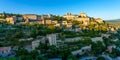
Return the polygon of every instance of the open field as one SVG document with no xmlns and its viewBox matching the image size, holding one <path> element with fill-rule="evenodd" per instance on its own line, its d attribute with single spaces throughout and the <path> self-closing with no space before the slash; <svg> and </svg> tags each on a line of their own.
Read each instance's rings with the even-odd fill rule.
<svg viewBox="0 0 120 60">
<path fill-rule="evenodd" d="M 107 21 L 108 24 L 113 25 L 120 28 L 120 21 L 114 21 L 116 22 L 112 21 Z"/>
<path fill-rule="evenodd" d="M 106 22 L 112 25 L 115 25 L 120 26 L 120 22 Z"/>
</svg>

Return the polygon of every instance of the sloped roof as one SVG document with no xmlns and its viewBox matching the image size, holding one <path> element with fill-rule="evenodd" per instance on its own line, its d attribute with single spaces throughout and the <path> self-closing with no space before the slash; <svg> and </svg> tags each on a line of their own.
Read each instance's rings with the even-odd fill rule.
<svg viewBox="0 0 120 60">
<path fill-rule="evenodd" d="M 0 51 L 6 51 L 11 49 L 11 47 L 0 47 Z"/>
</svg>

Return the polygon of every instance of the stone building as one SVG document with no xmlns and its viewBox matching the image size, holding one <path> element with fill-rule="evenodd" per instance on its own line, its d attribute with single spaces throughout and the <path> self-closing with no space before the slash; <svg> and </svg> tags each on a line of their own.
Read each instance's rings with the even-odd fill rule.
<svg viewBox="0 0 120 60">
<path fill-rule="evenodd" d="M 17 17 L 13 16 L 14 17 L 8 17 L 7 16 L 6 21 L 11 24 L 15 24 L 17 20 Z"/>
<path fill-rule="evenodd" d="M 2 57 L 6 57 L 10 55 L 11 53 L 11 47 L 0 47 L 0 56 Z"/>
<path fill-rule="evenodd" d="M 50 35 L 45 35 L 47 36 L 40 38 L 35 39 L 37 40 L 32 41 L 32 50 L 34 50 L 39 46 L 40 42 L 43 43 L 45 43 L 46 40 L 48 40 L 49 45 L 55 45 L 56 47 L 57 43 L 57 40 L 56 42 L 57 35 L 55 34 L 48 34 Z"/>
<path fill-rule="evenodd" d="M 57 27 L 61 26 L 60 25 L 60 22 L 59 24 L 57 20 L 52 20 L 51 22 L 53 23 L 50 23 Z"/>
<path fill-rule="evenodd" d="M 56 24 L 54 25 L 58 24 L 58 21 L 57 20 L 53 20 L 52 22 L 51 20 L 52 24 Z"/>
<path fill-rule="evenodd" d="M 44 20 L 40 19 L 42 20 L 38 20 L 39 24 L 45 24 L 45 20 Z"/>
<path fill-rule="evenodd" d="M 82 13 L 79 15 L 75 15 L 74 13 L 74 15 L 70 13 L 67 13 L 67 14 L 63 16 L 65 18 L 69 20 L 76 20 L 80 22 L 83 22 L 83 25 L 88 25 L 90 20 L 90 19 L 87 15 L 86 13 Z"/>
<path fill-rule="evenodd" d="M 41 19 L 52 19 L 53 15 L 52 14 L 44 15 L 45 14 L 41 15 Z"/>
<path fill-rule="evenodd" d="M 89 25 L 90 19 L 87 15 L 86 13 L 81 13 L 79 17 L 74 20 L 76 20 L 83 23 L 83 25 Z"/>
<path fill-rule="evenodd" d="M 45 24 L 52 24 L 52 20 L 45 20 Z"/>
<path fill-rule="evenodd" d="M 45 23 L 44 19 L 41 19 L 43 18 L 39 15 L 31 14 L 26 14 L 24 15 L 23 16 L 23 17 L 25 21 L 25 23 L 34 24 L 44 24 Z"/>
<path fill-rule="evenodd" d="M 88 17 L 86 13 L 82 13 L 79 15 L 75 15 L 74 13 L 74 15 L 70 13 L 68 13 L 62 17 L 66 18 L 68 20 L 77 20 L 79 22 L 83 23 L 84 26 L 88 26 L 90 23 L 90 17 Z M 96 22 L 101 23 L 103 23 L 103 20 L 100 18 L 94 18 Z"/>
<path fill-rule="evenodd" d="M 34 24 L 44 24 L 44 20 L 26 20 L 27 22 L 25 23 Z"/>
<path fill-rule="evenodd" d="M 115 45 L 109 45 L 111 46 L 107 46 L 107 50 L 110 54 L 112 52 L 113 48 L 117 48 L 116 47 Z"/>
<path fill-rule="evenodd" d="M 99 23 L 103 23 L 103 20 L 100 18 L 95 18 L 95 21 Z"/>
<path fill-rule="evenodd" d="M 0 13 L 0 18 L 4 16 L 4 14 L 2 13 Z"/>
<path fill-rule="evenodd" d="M 11 17 L 7 17 L 6 20 L 6 21 L 11 24 L 15 24 L 17 22 L 18 18 L 15 16 Z"/>
<path fill-rule="evenodd" d="M 67 23 L 67 27 L 69 28 L 72 27 L 73 24 L 71 23 Z"/>
<path fill-rule="evenodd" d="M 23 17 L 25 19 L 36 20 L 38 20 L 39 16 L 34 14 L 24 14 Z"/>
<path fill-rule="evenodd" d="M 47 34 L 47 38 L 48 40 L 50 45 L 55 45 L 56 47 L 57 43 L 56 38 L 57 40 L 56 34 L 49 34 L 48 36 Z"/>
<path fill-rule="evenodd" d="M 95 38 L 91 38 L 92 42 L 95 42 L 96 44 L 97 41 L 101 41 L 102 43 L 103 39 L 102 37 L 93 37 Z"/>
<path fill-rule="evenodd" d="M 86 13 L 81 13 L 80 16 L 80 17 L 84 18 L 83 17 L 85 18 L 88 17 Z"/>
<path fill-rule="evenodd" d="M 76 20 L 83 23 L 83 25 L 89 25 L 90 19 L 88 17 L 84 18 L 85 17 L 79 17 L 81 18 L 76 18 Z"/>
<path fill-rule="evenodd" d="M 62 25 L 67 25 L 67 21 L 62 21 Z"/>
<path fill-rule="evenodd" d="M 11 16 L 13 17 L 7 17 L 6 20 L 8 23 L 13 24 L 18 23 L 23 21 L 23 18 L 21 17 Z"/>
<path fill-rule="evenodd" d="M 51 18 L 52 15 L 51 14 L 45 15 L 40 15 L 30 14 L 27 14 L 23 15 L 23 16 L 27 23 L 34 24 L 46 24 L 44 23 L 49 24 L 51 24 L 51 20 L 47 19 L 46 21 L 46 18 Z"/>
<path fill-rule="evenodd" d="M 45 43 L 46 39 L 46 37 L 37 36 L 37 38 L 33 41 L 32 42 L 32 50 L 34 50 L 38 47 L 39 47 L 40 42 L 41 43 Z"/>
<path fill-rule="evenodd" d="M 66 13 L 63 17 L 67 19 L 68 20 L 73 20 L 77 18 L 78 16 L 79 15 L 72 14 L 68 12 L 69 13 Z"/>
<path fill-rule="evenodd" d="M 40 42 L 40 40 L 34 40 L 36 41 L 32 41 L 32 50 L 34 50 L 39 46 Z"/>
</svg>

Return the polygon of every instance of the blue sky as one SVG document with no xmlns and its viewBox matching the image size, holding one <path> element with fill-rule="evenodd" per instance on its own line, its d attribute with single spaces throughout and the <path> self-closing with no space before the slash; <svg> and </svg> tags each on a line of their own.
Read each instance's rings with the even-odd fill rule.
<svg viewBox="0 0 120 60">
<path fill-rule="evenodd" d="M 120 0 L 0 0 L 0 12 L 6 11 L 5 12 L 13 13 L 28 14 L 28 13 L 31 14 L 50 14 L 48 13 L 53 14 L 63 15 L 67 12 L 70 12 L 74 14 L 81 14 L 79 13 L 84 12 L 88 14 L 88 16 L 95 17 L 99 17 L 104 19 L 105 20 L 112 19 L 116 19 L 120 18 Z"/>
</svg>

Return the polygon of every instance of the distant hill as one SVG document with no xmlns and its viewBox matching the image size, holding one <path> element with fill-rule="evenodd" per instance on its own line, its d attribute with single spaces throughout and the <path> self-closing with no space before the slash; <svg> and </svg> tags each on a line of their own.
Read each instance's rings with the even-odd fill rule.
<svg viewBox="0 0 120 60">
<path fill-rule="evenodd" d="M 115 19 L 111 20 L 105 20 L 107 23 L 116 27 L 120 28 L 120 19 Z"/>
<path fill-rule="evenodd" d="M 107 22 L 120 22 L 120 19 L 113 19 L 111 20 L 104 20 Z"/>
</svg>

